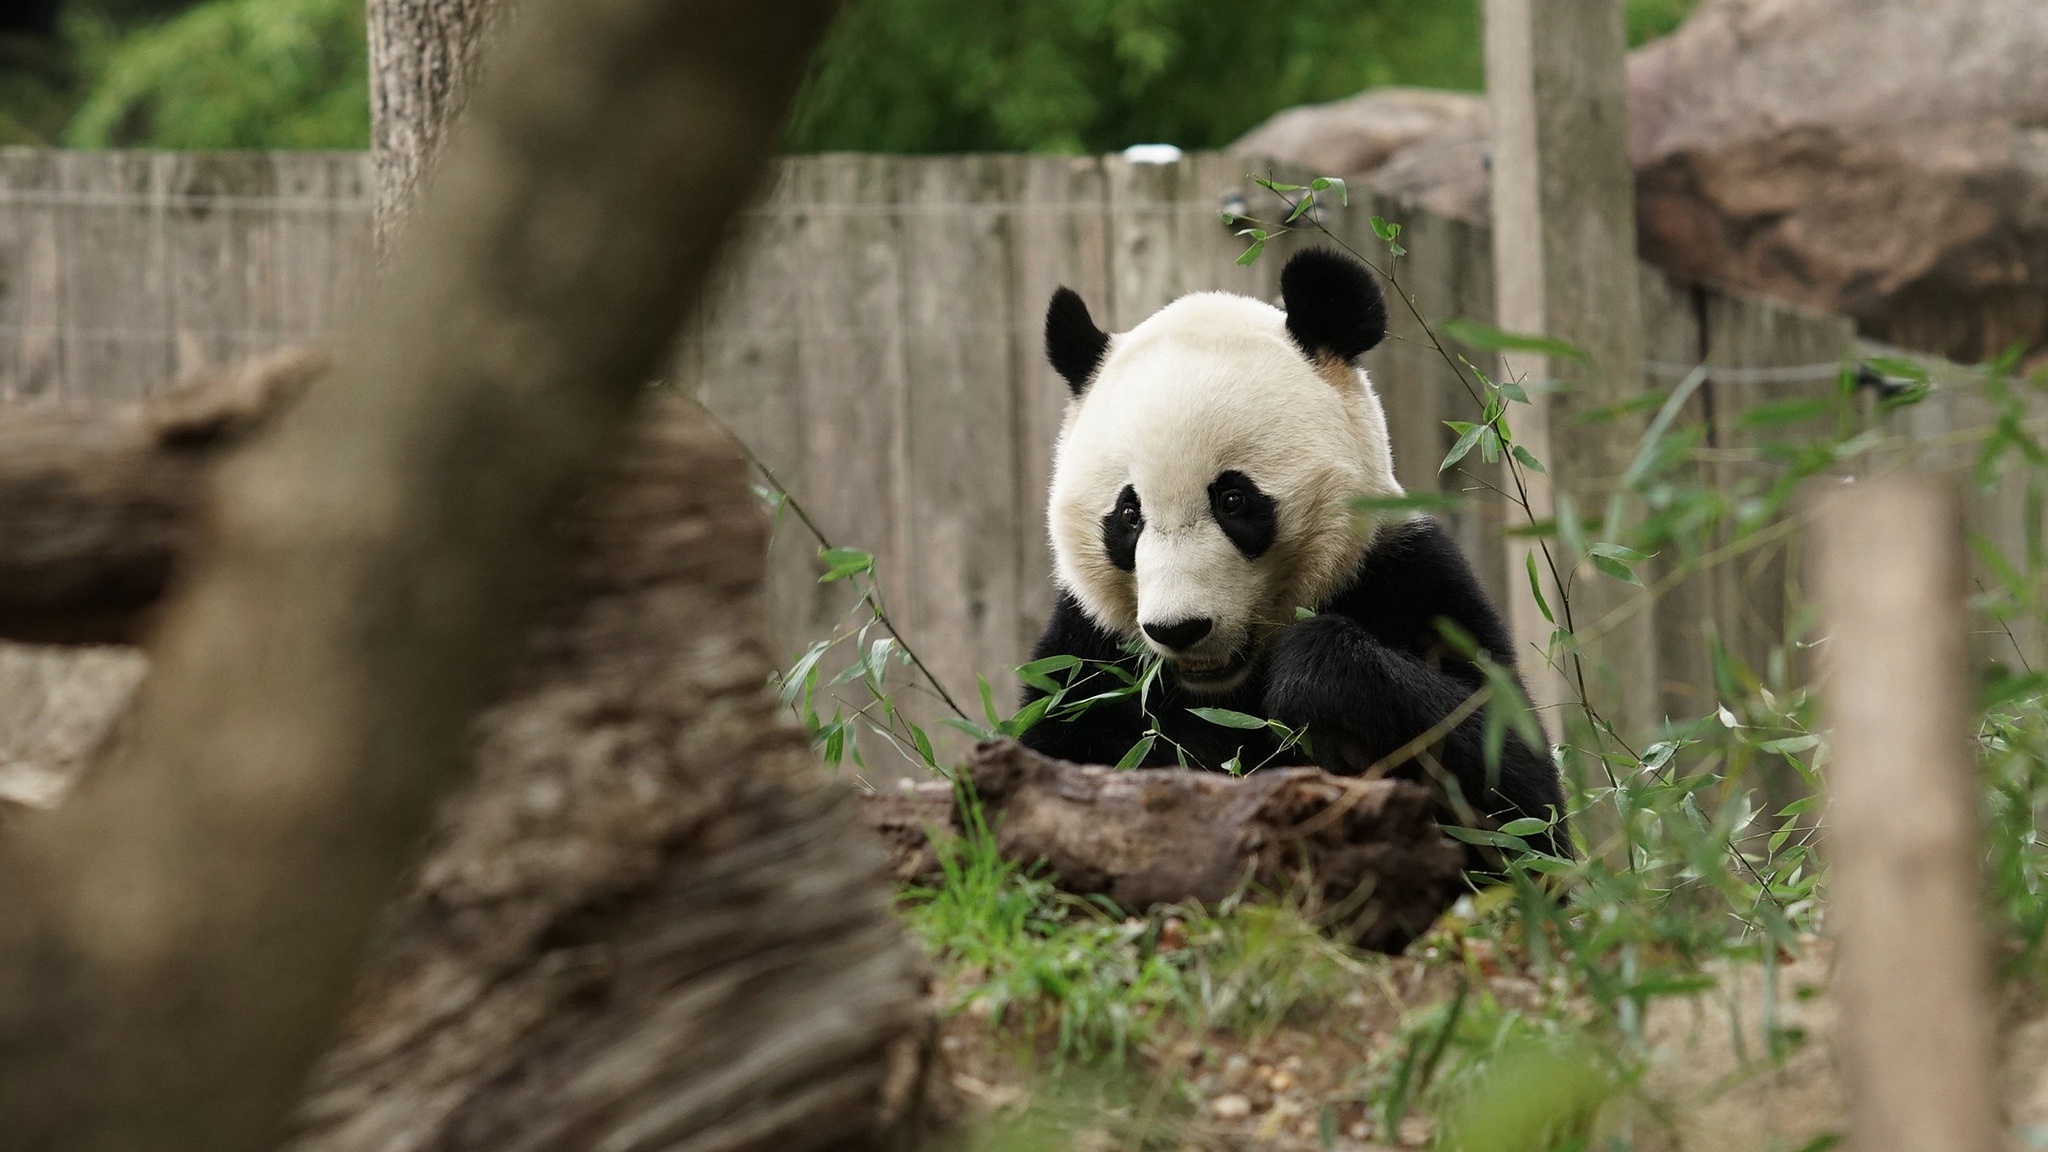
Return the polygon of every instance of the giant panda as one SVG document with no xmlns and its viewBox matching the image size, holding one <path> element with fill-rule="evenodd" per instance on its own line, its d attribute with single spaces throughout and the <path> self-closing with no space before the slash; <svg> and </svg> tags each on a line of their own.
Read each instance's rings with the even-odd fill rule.
<svg viewBox="0 0 2048 1152">
<path fill-rule="evenodd" d="M 1089 662 L 1115 663 L 1136 676 L 1147 651 L 1164 663 L 1144 702 L 1132 694 L 1074 711 L 1063 705 L 1024 731 L 1022 743 L 1050 756 L 1086 763 L 1116 764 L 1157 724 L 1144 765 L 1213 769 L 1309 761 L 1299 746 L 1283 751 L 1274 731 L 1223 727 L 1189 710 L 1216 707 L 1307 729 L 1314 762 L 1334 774 L 1359 775 L 1440 724 L 1486 680 L 1481 667 L 1444 641 L 1439 620 L 1461 628 L 1492 661 L 1512 668 L 1511 635 L 1451 536 L 1430 516 L 1372 516 L 1355 508 L 1361 498 L 1399 496 L 1385 415 L 1359 358 L 1384 337 L 1387 304 L 1373 275 L 1353 258 L 1319 247 L 1295 254 L 1280 275 L 1284 310 L 1242 295 L 1210 291 L 1183 296 L 1120 335 L 1100 331 L 1081 297 L 1063 286 L 1051 298 L 1045 321 L 1046 356 L 1072 392 L 1055 451 L 1047 514 L 1055 566 L 1056 604 L 1032 657 L 1079 656 L 1085 663 L 1057 674 L 1070 702 L 1099 694 L 1117 681 Z M 1447 820 L 1476 824 L 1528 815 L 1561 820 L 1563 793 L 1551 758 L 1510 732 L 1495 771 L 1486 764 L 1483 716 L 1475 713 L 1389 774 L 1434 782 Z M 1559 853 L 1566 840 L 1537 835 L 1536 847 Z M 1048 693 L 1026 686 L 1025 705 Z"/>
</svg>

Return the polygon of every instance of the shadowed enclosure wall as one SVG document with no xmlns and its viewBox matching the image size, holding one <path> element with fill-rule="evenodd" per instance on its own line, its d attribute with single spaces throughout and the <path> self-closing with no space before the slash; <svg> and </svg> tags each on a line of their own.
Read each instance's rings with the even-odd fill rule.
<svg viewBox="0 0 2048 1152">
<path fill-rule="evenodd" d="M 1106 327 L 1122 330 L 1181 293 L 1214 287 L 1274 297 L 1279 267 L 1300 238 L 1282 238 L 1251 268 L 1234 263 L 1244 244 L 1218 216 L 1226 195 L 1241 194 L 1254 215 L 1277 219 L 1286 209 L 1226 157 L 1197 153 L 1170 165 L 1135 165 L 1115 157 L 826 155 L 783 160 L 743 224 L 748 232 L 667 385 L 696 392 L 800 497 L 836 544 L 873 551 L 893 617 L 958 699 L 972 701 L 977 676 L 987 676 L 1001 702 L 1051 602 L 1041 503 L 1066 390 L 1040 354 L 1042 307 L 1058 283 L 1079 289 Z M 0 402 L 89 405 L 145 396 L 190 371 L 317 337 L 371 271 L 369 160 L 354 153 L 94 153 L 0 149 Z M 1649 389 L 1667 391 L 1698 363 L 1712 365 L 1690 413 L 1709 422 L 1710 469 L 1738 470 L 1760 431 L 1740 416 L 1762 402 L 1831 390 L 1834 363 L 1857 350 L 1848 321 L 1678 284 L 1642 268 Z M 1766 549 L 1680 586 L 1658 602 L 1656 666 L 1613 671 L 1657 682 L 1674 714 L 1708 708 L 1706 636 L 1758 660 L 1784 628 L 1791 563 Z M 1491 243 L 1486 231 L 1354 191 L 1349 208 L 1328 204 L 1327 226 L 1385 267 L 1389 252 L 1369 225 L 1374 214 L 1404 224 L 1395 276 L 1429 319 L 1492 318 Z M 1475 488 L 1494 471 L 1469 457 L 1471 477 L 1437 475 L 1453 419 L 1476 419 L 1476 406 L 1398 301 L 1390 340 L 1366 359 L 1388 411 L 1400 479 L 1409 489 Z M 816 544 L 787 516 L 777 532 L 772 580 L 781 649 L 791 655 L 840 624 L 852 598 L 844 585 L 817 585 Z M 1941 457 L 1968 453 L 1953 434 L 1992 422 L 1986 404 L 1961 380 L 1930 402 L 1886 418 Z M 1498 594 L 1508 583 L 1499 501 L 1484 492 L 1450 520 L 1482 576 Z M 1976 528 L 2016 544 L 2028 527 L 2024 494 L 1995 490 L 1976 499 Z M 1495 358 L 1452 346 L 1489 372 Z"/>
</svg>

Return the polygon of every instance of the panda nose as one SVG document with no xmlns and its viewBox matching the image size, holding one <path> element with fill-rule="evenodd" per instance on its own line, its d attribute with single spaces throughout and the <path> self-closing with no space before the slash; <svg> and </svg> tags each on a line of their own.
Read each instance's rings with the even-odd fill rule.
<svg viewBox="0 0 2048 1152">
<path fill-rule="evenodd" d="M 1143 624 L 1142 629 L 1151 639 L 1170 649 L 1182 651 L 1196 644 L 1210 633 L 1214 622 L 1208 618 L 1192 618 L 1168 624 Z"/>
</svg>

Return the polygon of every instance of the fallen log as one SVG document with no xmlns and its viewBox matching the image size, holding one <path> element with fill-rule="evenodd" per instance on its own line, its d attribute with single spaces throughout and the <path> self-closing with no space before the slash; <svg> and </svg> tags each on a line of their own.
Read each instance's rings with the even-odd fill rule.
<svg viewBox="0 0 2048 1152">
<path fill-rule="evenodd" d="M 1407 781 L 1346 779 L 1311 768 L 1270 769 L 1241 777 L 1173 769 L 1122 771 L 1053 760 L 1006 740 L 979 745 L 963 772 L 1003 858 L 1046 866 L 1064 891 L 1103 896 L 1131 912 L 1190 900 L 1213 903 L 1240 891 L 1306 893 L 1332 933 L 1373 951 L 1398 953 L 1429 927 L 1458 894 L 1465 853 L 1439 830 L 1429 790 Z M 960 835 L 964 830 L 953 785 L 941 781 L 866 796 L 863 816 L 892 852 L 899 881 L 931 883 L 941 876 L 933 833 Z"/>
<path fill-rule="evenodd" d="M 9 411 L 0 422 L 0 640 L 67 645 L 137 643 L 195 531 L 200 530 L 204 471 L 326 368 L 326 357 L 315 349 L 291 349 L 193 380 L 142 404 L 110 410 L 26 409 Z"/>
</svg>

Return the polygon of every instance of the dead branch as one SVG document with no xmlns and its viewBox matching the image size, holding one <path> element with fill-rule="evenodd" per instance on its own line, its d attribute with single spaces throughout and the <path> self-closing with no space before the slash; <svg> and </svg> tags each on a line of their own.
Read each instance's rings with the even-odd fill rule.
<svg viewBox="0 0 2048 1152">
<path fill-rule="evenodd" d="M 977 747 L 966 771 L 1004 858 L 1029 863 L 1043 862 L 1067 892 L 1103 895 L 1131 911 L 1184 901 L 1218 902 L 1247 885 L 1256 893 L 1309 893 L 1314 906 L 1340 917 L 1330 928 L 1366 948 L 1396 954 L 1429 927 L 1460 891 L 1464 852 L 1439 830 L 1428 790 L 1411 782 L 1343 779 L 1312 768 L 1268 769 L 1243 778 L 1173 769 L 1122 771 L 1052 760 L 1006 740 Z M 896 857 L 898 879 L 932 881 L 939 873 L 929 831 L 962 832 L 951 785 L 941 783 L 867 796 L 864 816 Z"/>
<path fill-rule="evenodd" d="M 240 441 L 327 367 L 323 354 L 298 348 L 193 380 L 143 405 L 111 410 L 17 409 L 0 416 L 0 639 L 57 644 L 135 643 L 175 569 L 176 558 L 191 547 L 206 473 L 228 447 Z"/>
</svg>

